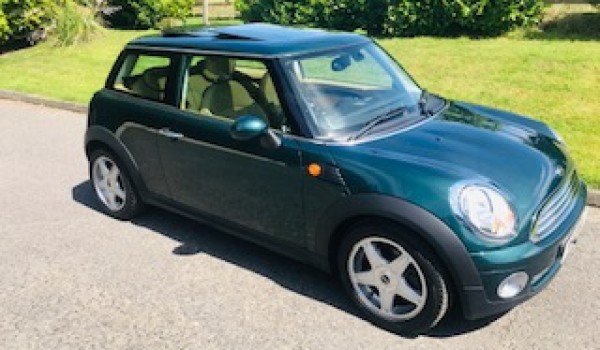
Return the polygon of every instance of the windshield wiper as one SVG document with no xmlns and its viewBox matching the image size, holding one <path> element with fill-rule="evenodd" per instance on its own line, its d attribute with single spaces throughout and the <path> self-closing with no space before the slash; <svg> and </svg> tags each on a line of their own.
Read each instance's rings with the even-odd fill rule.
<svg viewBox="0 0 600 350">
<path fill-rule="evenodd" d="M 372 119 L 366 123 L 364 125 L 358 132 L 353 135 L 349 137 L 348 141 L 355 140 L 363 136 L 375 127 L 395 118 L 400 117 L 404 115 L 406 111 L 406 107 L 404 106 L 391 109 L 385 113 L 377 117 Z"/>
</svg>

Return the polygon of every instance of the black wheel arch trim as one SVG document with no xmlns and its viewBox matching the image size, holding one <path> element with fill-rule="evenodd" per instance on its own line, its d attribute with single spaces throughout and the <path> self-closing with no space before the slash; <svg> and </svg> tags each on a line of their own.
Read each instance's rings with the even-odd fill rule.
<svg viewBox="0 0 600 350">
<path fill-rule="evenodd" d="M 397 222 L 407 227 L 414 232 L 430 246 L 447 269 L 455 285 L 460 298 L 464 307 L 468 302 L 465 298 L 465 291 L 483 290 L 482 282 L 479 273 L 463 243 L 451 229 L 441 220 L 426 210 L 414 204 L 398 198 L 379 194 L 357 194 L 345 198 L 335 203 L 322 215 L 315 228 L 315 241 L 314 249 L 319 256 L 329 256 L 330 245 L 341 224 L 356 217 L 377 217 Z"/>
<path fill-rule="evenodd" d="M 135 188 L 139 191 L 139 195 L 143 194 L 146 188 L 140 174 L 138 165 L 126 146 L 119 140 L 113 132 L 106 128 L 98 125 L 92 125 L 87 128 L 84 142 L 86 155 L 89 159 L 91 151 L 87 148 L 93 143 L 96 142 L 101 144 L 116 155 L 126 168 L 128 174 L 133 182 Z"/>
</svg>

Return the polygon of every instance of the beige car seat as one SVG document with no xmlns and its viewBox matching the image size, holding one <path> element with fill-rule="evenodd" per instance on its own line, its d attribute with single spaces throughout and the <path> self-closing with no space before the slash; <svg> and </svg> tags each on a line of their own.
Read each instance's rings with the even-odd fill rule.
<svg viewBox="0 0 600 350">
<path fill-rule="evenodd" d="M 224 117 L 234 119 L 243 115 L 254 115 L 263 118 L 267 121 L 266 114 L 242 84 L 232 78 L 235 68 L 235 60 L 222 57 L 207 57 L 205 61 L 205 67 L 204 74 L 206 78 L 213 81 L 212 85 L 205 90 L 202 100 L 201 107 L 201 113 Z"/>
<path fill-rule="evenodd" d="M 202 99 L 205 91 L 212 83 L 204 76 L 205 62 L 204 60 L 198 62 L 193 66 L 189 70 L 189 75 L 187 84 L 186 105 L 183 107 L 186 109 L 196 111 L 200 111 L 202 103 Z"/>
<path fill-rule="evenodd" d="M 140 75 L 134 76 L 127 79 L 129 81 L 124 81 L 124 85 L 135 94 L 147 98 L 158 101 L 164 100 L 165 94 L 166 83 L 168 72 L 168 67 L 156 67 L 152 68 L 149 68 Z"/>
<path fill-rule="evenodd" d="M 280 128 L 285 122 L 284 116 L 280 101 L 279 99 L 270 74 L 268 72 L 263 75 L 259 85 L 259 89 L 265 99 L 268 106 L 269 117 L 271 126 L 275 128 Z"/>
</svg>

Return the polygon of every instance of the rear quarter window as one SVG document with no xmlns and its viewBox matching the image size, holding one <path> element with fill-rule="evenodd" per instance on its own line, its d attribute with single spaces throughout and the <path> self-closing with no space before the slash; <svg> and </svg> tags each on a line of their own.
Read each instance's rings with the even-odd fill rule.
<svg viewBox="0 0 600 350">
<path fill-rule="evenodd" d="M 147 99 L 160 102 L 164 102 L 166 93 L 167 82 L 170 68 L 172 62 L 171 57 L 152 54 L 132 53 L 128 53 L 122 61 L 121 65 L 111 87 L 112 89 L 126 92 Z"/>
</svg>

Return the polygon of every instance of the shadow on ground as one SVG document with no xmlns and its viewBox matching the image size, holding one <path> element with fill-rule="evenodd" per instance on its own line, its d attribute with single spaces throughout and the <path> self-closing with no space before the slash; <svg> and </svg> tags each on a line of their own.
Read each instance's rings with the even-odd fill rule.
<svg viewBox="0 0 600 350">
<path fill-rule="evenodd" d="M 595 41 L 600 40 L 600 11 L 592 12 L 569 13 L 550 20 L 545 22 L 540 25 L 538 30 L 529 31 L 525 34 L 525 38 L 529 39 L 544 40 L 563 40 L 586 41 Z"/>
<path fill-rule="evenodd" d="M 12 42 L 11 43 L 1 46 L 0 47 L 0 55 L 2 54 L 20 50 L 28 48 L 32 46 L 27 42 L 23 40 Z"/>
<path fill-rule="evenodd" d="M 249 270 L 268 278 L 285 288 L 318 301 L 328 304 L 355 316 L 360 317 L 332 276 L 311 267 L 279 255 L 256 245 L 220 232 L 215 229 L 192 220 L 157 208 L 149 208 L 145 213 L 134 219 L 131 223 L 147 228 L 149 232 L 162 235 L 180 243 L 171 253 L 182 256 L 200 254 L 207 254 Z M 474 321 L 466 321 L 457 313 L 453 313 L 434 329 L 425 335 L 432 337 L 449 337 L 474 331 L 488 325 L 497 318 Z M 88 180 L 72 188 L 72 196 L 73 200 L 91 209 L 102 212 L 101 204 L 96 199 L 92 186 Z"/>
</svg>

